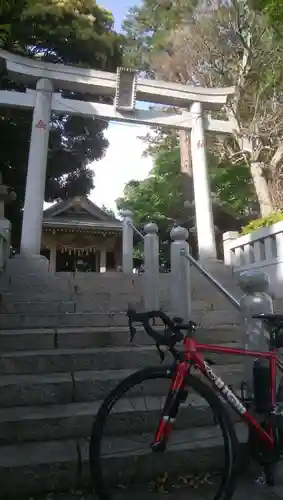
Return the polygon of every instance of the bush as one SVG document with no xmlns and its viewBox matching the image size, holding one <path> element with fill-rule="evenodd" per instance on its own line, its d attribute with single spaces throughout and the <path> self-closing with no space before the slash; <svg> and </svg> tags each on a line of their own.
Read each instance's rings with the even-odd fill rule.
<svg viewBox="0 0 283 500">
<path fill-rule="evenodd" d="M 274 224 L 278 222 L 283 220 L 283 213 L 281 212 L 275 212 L 265 217 L 257 219 L 250 221 L 247 225 L 242 228 L 241 233 L 242 235 L 251 233 L 263 227 L 269 227 Z"/>
</svg>

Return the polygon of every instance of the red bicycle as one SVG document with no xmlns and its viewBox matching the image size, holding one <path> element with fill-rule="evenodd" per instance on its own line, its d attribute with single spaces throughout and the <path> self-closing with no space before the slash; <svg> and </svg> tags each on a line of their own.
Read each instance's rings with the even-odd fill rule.
<svg viewBox="0 0 283 500">
<path fill-rule="evenodd" d="M 92 429 L 90 445 L 90 470 L 94 488 L 99 500 L 108 500 L 112 498 L 110 486 L 110 477 L 114 472 L 109 470 L 108 465 L 103 466 L 102 437 L 108 436 L 107 423 L 112 425 L 119 411 L 114 409 L 119 401 L 136 394 L 135 389 L 138 385 L 150 381 L 149 391 L 153 391 L 153 381 L 157 380 L 160 389 L 164 379 L 169 381 L 169 389 L 163 403 L 155 436 L 150 445 L 153 453 L 165 452 L 173 427 L 179 429 L 177 415 L 182 412 L 185 402 L 192 392 L 203 398 L 213 414 L 214 422 L 220 430 L 224 445 L 223 464 L 220 481 L 212 498 L 216 500 L 230 500 L 233 495 L 239 470 L 239 443 L 233 422 L 227 407 L 231 407 L 248 427 L 248 443 L 253 455 L 264 468 L 267 484 L 274 484 L 274 470 L 283 450 L 282 417 L 283 413 L 277 400 L 276 385 L 276 372 L 278 367 L 282 373 L 283 367 L 277 355 L 277 349 L 283 347 L 283 315 L 261 314 L 254 316 L 265 322 L 269 336 L 269 352 L 246 351 L 242 349 L 197 343 L 195 339 L 196 324 L 190 320 L 186 325 L 180 318 L 169 318 L 163 311 L 153 311 L 140 313 L 130 308 L 127 312 L 132 341 L 136 333 L 134 323 L 141 323 L 145 331 L 155 342 L 162 361 L 165 355 L 160 346 L 166 346 L 174 358 L 174 364 L 169 367 L 158 367 L 146 368 L 136 372 L 125 379 L 107 396 L 99 410 Z M 204 358 L 203 352 L 231 355 L 248 356 L 256 358 L 254 365 L 254 375 L 259 381 L 254 387 L 252 400 L 248 401 L 243 396 L 238 396 L 213 370 L 210 362 Z M 165 326 L 163 334 L 155 325 L 155 319 L 161 319 Z M 266 360 L 268 371 L 264 370 L 261 360 Z M 175 349 L 178 342 L 183 342 L 183 349 Z M 197 377 L 192 372 L 195 368 L 202 375 Z M 132 454 L 133 464 L 135 459 L 133 447 Z M 116 451 L 111 449 L 112 458 Z M 210 384 L 202 379 L 203 375 Z M 113 408 L 115 416 L 111 418 Z M 124 443 L 120 439 L 120 447 Z M 260 379 L 263 372 L 265 376 Z"/>
</svg>

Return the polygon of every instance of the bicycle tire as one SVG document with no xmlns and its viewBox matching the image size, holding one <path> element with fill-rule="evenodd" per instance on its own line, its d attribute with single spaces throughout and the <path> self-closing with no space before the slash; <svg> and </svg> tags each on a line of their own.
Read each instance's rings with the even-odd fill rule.
<svg viewBox="0 0 283 500">
<path fill-rule="evenodd" d="M 283 415 L 279 417 L 278 422 L 278 434 L 280 453 L 280 461 L 282 461 L 283 459 Z M 282 406 L 280 407 L 283 408 L 283 377 L 281 377 L 280 380 L 277 390 L 276 397 L 276 403 Z"/>
<path fill-rule="evenodd" d="M 105 399 L 100 408 L 92 427 L 89 451 L 90 474 L 92 485 L 99 500 L 113 500 L 108 488 L 107 481 L 104 480 L 100 453 L 103 430 L 110 412 L 113 407 L 130 389 L 139 384 L 146 381 L 161 378 L 172 379 L 172 367 L 163 367 L 153 367 L 140 370 L 129 376 L 113 389 Z M 222 402 L 212 388 L 195 376 L 189 374 L 187 383 L 194 391 L 205 399 L 211 408 L 216 418 L 221 429 L 224 440 L 224 446 L 226 458 L 223 477 L 214 500 L 230 500 L 235 490 L 238 471 L 238 441 L 234 427 L 230 417 Z"/>
</svg>

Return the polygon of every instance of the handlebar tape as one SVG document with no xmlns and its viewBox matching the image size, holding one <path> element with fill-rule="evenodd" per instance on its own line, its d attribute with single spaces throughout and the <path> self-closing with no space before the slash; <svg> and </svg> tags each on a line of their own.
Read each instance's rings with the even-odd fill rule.
<svg viewBox="0 0 283 500">
<path fill-rule="evenodd" d="M 171 318 L 162 311 L 158 310 L 154 311 L 141 312 L 137 312 L 133 309 L 130 309 L 126 312 L 129 319 L 129 326 L 131 330 L 133 322 L 137 323 L 141 323 L 144 329 L 149 336 L 154 340 L 157 345 L 162 345 L 171 346 L 180 341 L 184 338 L 180 330 L 176 328 Z M 167 331 L 163 334 L 154 329 L 150 323 L 151 319 L 161 319 L 164 325 L 167 327 Z"/>
</svg>

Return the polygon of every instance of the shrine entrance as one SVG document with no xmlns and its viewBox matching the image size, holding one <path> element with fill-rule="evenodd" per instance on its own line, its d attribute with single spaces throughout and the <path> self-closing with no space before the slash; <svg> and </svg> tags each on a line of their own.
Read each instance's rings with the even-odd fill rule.
<svg viewBox="0 0 283 500">
<path fill-rule="evenodd" d="M 64 113 L 107 120 L 146 125 L 151 127 L 162 126 L 190 132 L 190 143 L 193 179 L 195 213 L 199 260 L 216 259 L 217 255 L 210 186 L 206 154 L 206 133 L 225 134 L 233 134 L 237 128 L 237 123 L 227 104 L 235 92 L 234 87 L 222 88 L 205 88 L 183 84 L 139 78 L 134 70 L 119 67 L 116 74 L 75 67 L 52 64 L 23 57 L 0 49 L 0 58 L 5 64 L 8 75 L 17 81 L 30 82 L 37 90 L 30 89 L 26 92 L 0 91 L 0 102 L 5 106 L 33 109 L 33 117 L 21 240 L 21 253 L 32 257 L 40 253 L 42 226 L 42 211 L 44 196 L 49 134 L 49 124 L 52 112 Z M 68 90 L 89 96 L 86 101 L 67 98 L 56 89 Z M 137 101 L 143 101 L 157 105 L 167 106 L 167 110 L 159 109 L 140 110 L 136 106 Z M 103 96 L 113 100 L 113 104 L 105 104 L 101 102 L 92 102 L 88 99 L 92 93 L 96 97 Z M 214 119 L 212 113 L 220 111 L 224 119 L 219 119 L 218 113 Z M 102 267 L 106 268 L 106 255 Z M 125 155 L 128 147 L 125 143 Z M 112 168 L 120 168 L 116 164 Z"/>
<path fill-rule="evenodd" d="M 79 254 L 75 252 L 62 252 L 57 250 L 56 255 L 56 272 L 99 272 L 99 269 L 97 269 L 97 256 L 100 260 L 100 257 L 94 252 L 89 253 L 83 252 Z"/>
<path fill-rule="evenodd" d="M 103 272 L 116 270 L 121 264 L 122 240 L 122 223 L 113 216 L 108 214 L 93 203 L 86 197 L 82 196 L 60 202 L 43 212 L 41 254 L 46 256 L 49 261 L 49 269 L 52 273 L 65 272 L 73 273 L 80 272 Z"/>
</svg>

